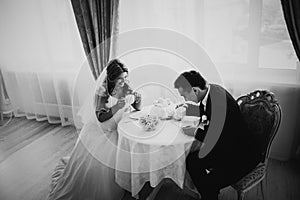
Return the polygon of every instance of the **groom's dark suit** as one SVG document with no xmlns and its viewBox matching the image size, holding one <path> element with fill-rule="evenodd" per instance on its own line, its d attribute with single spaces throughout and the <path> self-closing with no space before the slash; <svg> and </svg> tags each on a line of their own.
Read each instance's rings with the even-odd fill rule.
<svg viewBox="0 0 300 200">
<path fill-rule="evenodd" d="M 220 136 L 211 151 L 203 158 L 198 158 L 199 151 L 196 151 L 189 154 L 186 161 L 187 169 L 194 183 L 201 195 L 203 199 L 216 200 L 220 189 L 232 184 L 248 173 L 257 165 L 261 158 L 260 155 L 260 149 L 258 149 L 258 140 L 254 136 L 250 134 L 240 112 L 238 105 L 234 98 L 223 88 L 217 85 L 211 84 L 205 111 L 203 114 L 203 107 L 199 107 L 201 115 L 205 114 L 210 122 L 210 123 L 204 130 L 200 129 L 197 130 L 195 138 L 200 141 L 203 142 L 208 135 L 214 133 L 211 131 L 219 131 L 215 128 L 214 120 L 221 117 L 224 114 L 223 119 L 223 127 L 220 131 Z M 187 108 L 187 115 L 196 109 Z M 223 114 L 219 112 L 221 104 L 224 110 Z M 219 120 L 217 125 L 220 125 Z"/>
</svg>

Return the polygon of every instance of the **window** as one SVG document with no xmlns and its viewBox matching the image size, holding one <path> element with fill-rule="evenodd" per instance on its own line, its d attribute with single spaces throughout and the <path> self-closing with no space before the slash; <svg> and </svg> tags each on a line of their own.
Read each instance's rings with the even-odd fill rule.
<svg viewBox="0 0 300 200">
<path fill-rule="evenodd" d="M 259 67 L 270 68 L 293 69 L 297 68 L 296 67 L 297 57 L 290 39 L 284 18 L 283 13 L 281 6 L 280 0 L 264 0 L 263 2 L 262 9 L 261 24 L 259 56 Z"/>
<path fill-rule="evenodd" d="M 247 65 L 252 68 L 292 69 L 296 69 L 297 58 L 290 39 L 286 26 L 281 5 L 280 0 L 229 0 L 225 1 L 221 0 L 205 0 L 204 6 L 205 16 L 205 23 L 204 27 L 205 33 L 205 45 L 211 57 L 218 63 L 227 63 Z"/>
<path fill-rule="evenodd" d="M 236 79 L 246 81 L 262 81 L 286 83 L 295 83 L 299 81 L 299 73 L 295 73 L 297 64 L 297 58 L 286 27 L 280 0 L 191 0 L 187 1 L 177 0 L 168 0 L 164 1 L 156 0 L 123 0 L 120 5 L 120 32 L 145 27 L 156 27 L 168 29 L 184 34 L 205 48 L 205 49 L 216 65 L 219 72 L 225 80 L 229 80 Z M 167 60 L 166 57 L 161 56 L 161 60 Z M 172 67 L 178 63 L 172 61 Z"/>
<path fill-rule="evenodd" d="M 205 18 L 205 23 L 204 27 L 205 33 L 205 46 L 210 55 L 215 62 L 228 63 L 232 63 L 246 64 L 248 55 L 248 44 L 249 14 L 249 0 L 244 1 L 238 0 L 229 0 L 225 1 L 221 0 L 206 0 L 204 4 Z"/>
</svg>

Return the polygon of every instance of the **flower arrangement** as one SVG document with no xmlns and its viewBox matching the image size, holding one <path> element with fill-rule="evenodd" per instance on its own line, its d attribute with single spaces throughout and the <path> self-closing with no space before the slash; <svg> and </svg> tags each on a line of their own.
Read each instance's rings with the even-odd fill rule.
<svg viewBox="0 0 300 200">
<path fill-rule="evenodd" d="M 204 127 L 209 125 L 209 121 L 206 115 L 202 115 L 200 121 L 199 127 L 203 130 L 206 128 Z"/>
<path fill-rule="evenodd" d="M 208 120 L 206 115 L 202 115 L 201 118 L 201 123 L 203 123 L 205 125 L 209 125 L 209 120 Z"/>
<path fill-rule="evenodd" d="M 157 126 L 159 123 L 159 118 L 156 116 L 148 114 L 145 115 L 140 117 L 139 120 L 140 125 L 142 126 L 145 131 L 151 131 L 155 130 Z"/>
</svg>

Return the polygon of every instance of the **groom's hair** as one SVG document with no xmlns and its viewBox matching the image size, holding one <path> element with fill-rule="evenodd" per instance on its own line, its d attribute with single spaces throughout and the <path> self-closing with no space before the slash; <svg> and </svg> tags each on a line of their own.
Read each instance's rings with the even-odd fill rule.
<svg viewBox="0 0 300 200">
<path fill-rule="evenodd" d="M 194 70 L 190 70 L 192 71 L 184 72 L 181 74 L 179 76 L 175 81 L 174 83 L 174 87 L 178 89 L 178 88 L 182 87 L 185 90 L 189 91 L 193 88 L 191 87 L 198 87 L 202 90 L 206 88 L 206 81 L 199 72 L 198 72 Z"/>
</svg>

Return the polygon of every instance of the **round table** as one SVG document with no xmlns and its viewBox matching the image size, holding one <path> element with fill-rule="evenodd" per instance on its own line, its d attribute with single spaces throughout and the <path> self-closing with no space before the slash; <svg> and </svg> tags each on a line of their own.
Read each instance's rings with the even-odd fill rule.
<svg viewBox="0 0 300 200">
<path fill-rule="evenodd" d="M 182 188 L 184 181 L 186 168 L 185 161 L 187 155 L 194 140 L 194 138 L 183 134 L 180 122 L 173 120 L 162 120 L 155 131 L 148 132 L 143 130 L 140 126 L 137 120 L 130 119 L 130 114 L 123 117 L 123 118 L 118 125 L 118 131 L 119 135 L 116 162 L 116 175 L 115 173 L 116 182 L 123 188 L 131 192 L 133 197 L 138 197 L 138 193 L 146 182 L 150 181 L 150 185 L 153 187 L 157 186 L 162 179 L 166 178 L 170 178 Z"/>
</svg>

